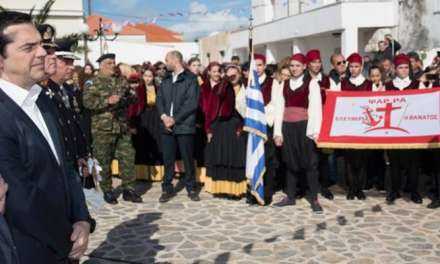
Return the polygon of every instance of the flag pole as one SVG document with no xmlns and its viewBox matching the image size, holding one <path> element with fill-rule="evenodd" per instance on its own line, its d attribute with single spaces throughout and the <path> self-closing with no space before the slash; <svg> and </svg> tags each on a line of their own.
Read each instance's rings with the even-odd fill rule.
<svg viewBox="0 0 440 264">
<path fill-rule="evenodd" d="M 253 56 L 253 20 L 252 11 L 249 18 L 249 61 L 250 63 Z"/>
</svg>

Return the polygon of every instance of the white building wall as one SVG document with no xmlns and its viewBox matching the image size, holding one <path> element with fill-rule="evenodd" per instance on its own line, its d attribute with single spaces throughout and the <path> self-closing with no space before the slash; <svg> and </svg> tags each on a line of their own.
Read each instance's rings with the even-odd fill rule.
<svg viewBox="0 0 440 264">
<path fill-rule="evenodd" d="M 348 55 L 353 52 L 363 52 L 369 37 L 374 33 L 371 29 L 396 27 L 398 23 L 397 0 L 342 1 L 330 0 L 319 0 L 316 5 L 300 6 L 298 0 L 289 0 L 290 11 L 299 13 L 291 16 L 281 18 L 284 6 L 275 4 L 274 16 L 276 20 L 258 24 L 254 27 L 253 42 L 257 49 L 268 48 L 267 54 L 273 57 L 285 57 L 287 49 L 291 53 L 304 52 L 315 47 L 321 49 L 324 57 L 330 56 L 333 52 L 341 52 Z M 231 32 L 231 49 L 236 50 L 244 50 L 248 44 L 248 34 L 247 30 Z M 286 43 L 290 43 L 290 48 L 279 50 L 278 43 Z M 261 3 L 261 1 L 254 0 L 253 4 Z M 257 22 L 265 19 L 256 17 Z M 326 60 L 325 64 L 326 68 L 329 64 Z M 292 11 L 294 7 L 298 9 Z"/>
<path fill-rule="evenodd" d="M 172 43 L 145 43 L 141 44 L 122 41 L 124 40 L 118 40 L 120 41 L 107 42 L 107 48 L 104 52 L 115 53 L 116 55 L 116 61 L 117 63 L 121 62 L 129 64 L 141 64 L 146 61 L 154 63 L 158 61 L 164 61 L 167 52 L 174 50 L 177 50 L 181 52 L 185 61 L 189 60 L 192 57 L 199 55 L 199 48 L 198 44 L 194 42 Z M 96 60 L 100 57 L 100 52 L 99 41 L 88 42 L 89 51 L 88 55 L 90 62 L 97 66 Z M 82 60 L 75 63 L 78 65 L 84 65 L 84 54 L 77 54 Z"/>
<path fill-rule="evenodd" d="M 56 27 L 58 37 L 74 33 L 78 33 L 83 27 L 83 0 L 57 0 L 52 7 L 49 16 L 47 23 L 49 23 Z M 26 13 L 29 13 L 31 8 L 35 6 L 34 13 L 38 13 L 39 10 L 43 7 L 47 0 L 1 0 L 0 5 L 7 9 L 18 11 Z"/>
</svg>

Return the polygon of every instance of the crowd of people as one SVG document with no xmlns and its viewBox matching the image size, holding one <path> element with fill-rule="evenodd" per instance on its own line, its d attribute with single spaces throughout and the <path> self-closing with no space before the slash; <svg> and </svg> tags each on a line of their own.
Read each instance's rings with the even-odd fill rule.
<svg viewBox="0 0 440 264">
<path fill-rule="evenodd" d="M 250 204 L 257 204 L 256 200 L 250 193 L 245 171 L 246 164 L 247 132 L 243 129 L 246 112 L 246 92 L 250 71 L 250 62 L 242 63 L 236 55 L 228 63 L 212 62 L 204 67 L 197 57 L 185 62 L 180 51 L 170 51 L 163 62 L 145 63 L 138 65 L 116 64 L 116 54 L 104 54 L 97 60 L 99 70 L 89 63 L 83 66 L 74 66 L 77 57 L 70 51 L 74 42 L 56 39 L 44 33 L 56 30 L 50 25 L 33 26 L 30 16 L 16 12 L 5 11 L 0 14 L 0 112 L 0 174 L 0 212 L 5 218 L 0 217 L 0 227 L 7 223 L 10 249 L 4 256 L 15 263 L 70 263 L 84 254 L 89 236 L 95 224 L 88 212 L 82 188 L 101 187 L 106 203 L 118 204 L 118 196 L 111 178 L 116 175 L 122 180 L 122 199 L 141 204 L 142 198 L 133 186 L 146 167 L 150 180 L 162 181 L 162 193 L 158 201 L 165 204 L 177 194 L 172 181 L 178 174 L 184 183 L 190 200 L 200 201 L 198 187 L 220 199 L 245 199 Z M 333 201 L 332 184 L 346 185 L 346 199 L 367 199 L 364 191 L 373 188 L 386 191 L 386 202 L 392 205 L 405 191 L 414 203 L 422 204 L 420 189 L 426 190 L 432 202 L 427 207 L 440 208 L 440 156 L 438 150 L 334 150 L 317 148 L 316 142 L 320 129 L 327 90 L 342 91 L 397 91 L 439 87 L 440 55 L 425 69 L 417 52 L 399 53 L 400 45 L 388 35 L 379 44 L 379 51 L 373 60 L 354 52 L 346 58 L 343 54 L 333 54 L 330 58 L 332 68 L 328 75 L 324 73 L 320 50 L 313 49 L 304 54 L 298 53 L 281 60 L 279 64 L 267 64 L 265 55 L 255 54 L 253 59 L 263 97 L 268 138 L 265 144 L 264 204 L 282 207 L 295 205 L 297 199 L 305 197 L 316 214 L 323 211 L 317 195 Z M 280 189 L 286 194 L 282 201 L 273 201 L 272 196 Z M 336 161 L 342 159 L 345 165 L 341 170 Z M 431 176 L 426 183 L 421 174 Z"/>
<path fill-rule="evenodd" d="M 420 182 L 421 174 L 436 176 L 428 183 L 433 191 L 428 193 L 434 201 L 428 207 L 439 208 L 438 187 L 438 169 L 435 165 L 436 152 L 432 150 L 349 150 L 337 151 L 317 148 L 315 142 L 320 130 L 326 90 L 359 91 L 381 91 L 431 88 L 439 86 L 440 55 L 436 57 L 431 65 L 425 68 L 417 52 L 399 53 L 400 44 L 387 35 L 384 41 L 379 41 L 379 51 L 373 60 L 353 52 L 346 60 L 343 54 L 333 54 L 330 58 L 332 68 L 328 75 L 324 74 L 320 50 L 310 50 L 305 55 L 298 53 L 284 59 L 278 64 L 266 64 L 265 55 L 255 54 L 254 59 L 264 100 L 269 139 L 266 144 L 266 172 L 264 176 L 265 205 L 272 204 L 272 195 L 280 188 L 286 192 L 286 198 L 272 205 L 277 206 L 293 205 L 298 197 L 307 197 L 314 212 L 323 211 L 318 201 L 318 193 L 329 200 L 334 197 L 328 187 L 336 183 L 345 183 L 347 190 L 347 199 L 367 199 L 364 190 L 374 186 L 381 190 L 387 189 L 386 201 L 391 204 L 401 196 L 402 187 L 414 203 L 423 203 L 419 189 L 424 189 L 425 182 Z M 184 177 L 188 193 L 192 200 L 199 201 L 195 186 L 202 183 L 205 191 L 221 198 L 238 199 L 245 197 L 250 204 L 256 202 L 250 194 L 245 173 L 247 134 L 243 129 L 243 121 L 246 111 L 246 101 L 245 92 L 249 75 L 249 62 L 241 64 L 238 56 L 233 56 L 228 63 L 212 62 L 204 68 L 197 57 L 185 63 L 180 52 L 170 52 L 164 62 L 158 62 L 153 65 L 149 62 L 139 65 L 118 64 L 111 78 L 128 81 L 132 91 L 137 97 L 137 101 L 128 107 L 127 119 L 129 126 L 128 132 L 135 154 L 126 151 L 124 156 L 119 158 L 122 168 L 119 175 L 135 180 L 133 171 L 124 172 L 124 159 L 130 162 L 133 155 L 136 166 L 149 166 L 150 177 L 156 167 L 164 166 L 164 174 L 155 180 L 163 180 L 163 192 L 159 202 L 167 202 L 175 195 L 171 182 L 177 173 Z M 83 96 L 83 112 L 92 111 L 92 131 L 97 126 L 93 121 L 100 122 L 105 118 L 105 113 L 93 115 L 102 105 L 98 100 L 110 100 L 109 89 L 103 88 L 105 93 L 99 93 L 102 70 L 108 60 L 112 68 L 115 60 L 115 54 L 106 54 L 98 60 L 100 67 L 91 79 L 81 77 L 73 79 Z M 101 155 L 112 151 L 99 151 L 99 146 L 112 147 L 111 141 L 100 143 L 106 136 L 97 132 L 91 132 L 94 154 L 105 166 L 103 176 L 112 175 L 108 170 L 111 159 Z M 103 187 L 106 201 L 117 204 L 117 199 L 107 187 Z M 93 69 L 91 64 L 77 70 L 77 76 L 89 76 Z M 335 160 L 341 156 L 346 163 L 342 172 L 337 170 Z M 385 184 L 387 166 L 390 172 L 389 183 Z M 198 167 L 207 169 L 202 176 Z M 132 193 L 139 203 L 138 194 Z"/>
</svg>

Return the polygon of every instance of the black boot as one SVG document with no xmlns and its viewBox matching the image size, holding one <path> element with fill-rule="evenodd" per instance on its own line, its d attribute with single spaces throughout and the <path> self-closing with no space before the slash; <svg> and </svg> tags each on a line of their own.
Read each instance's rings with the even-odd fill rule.
<svg viewBox="0 0 440 264">
<path fill-rule="evenodd" d="M 134 190 L 129 189 L 125 189 L 123 192 L 123 198 L 125 201 L 129 201 L 135 203 L 142 203 L 143 200 L 142 199 Z"/>
<path fill-rule="evenodd" d="M 295 199 L 292 199 L 287 196 L 286 197 L 281 200 L 281 201 L 274 204 L 274 206 L 278 207 L 293 206 L 297 203 L 296 202 Z"/>
<path fill-rule="evenodd" d="M 189 197 L 191 201 L 197 202 L 201 200 L 200 199 L 198 192 L 197 192 L 193 190 L 194 191 L 190 191 L 188 194 L 188 198 Z"/>
<path fill-rule="evenodd" d="M 334 196 L 331 191 L 327 188 L 323 187 L 321 190 L 321 195 L 325 198 L 329 200 L 333 200 L 334 198 Z"/>
<path fill-rule="evenodd" d="M 356 193 L 356 196 L 358 200 L 364 200 L 366 199 L 366 195 L 365 194 L 362 190 L 358 190 Z"/>
<path fill-rule="evenodd" d="M 354 200 L 356 195 L 355 191 L 350 187 L 347 194 L 346 199 L 349 200 Z"/>
<path fill-rule="evenodd" d="M 410 196 L 411 199 L 414 203 L 418 204 L 422 204 L 423 202 L 423 200 L 421 196 L 418 192 L 412 192 Z"/>
<path fill-rule="evenodd" d="M 319 214 L 320 214 L 324 211 L 323 210 L 317 198 L 311 201 L 311 207 L 314 213 Z"/>
<path fill-rule="evenodd" d="M 440 199 L 434 199 L 436 200 L 432 200 L 432 202 L 426 207 L 430 209 L 435 209 L 440 208 Z"/>
<path fill-rule="evenodd" d="M 117 197 L 114 193 L 113 191 L 105 191 L 103 197 L 105 202 L 109 203 L 107 204 L 113 204 L 111 205 L 118 204 Z"/>
<path fill-rule="evenodd" d="M 399 193 L 400 192 L 392 191 L 388 193 L 386 197 L 386 202 L 389 204 L 394 204 L 395 200 L 401 197 Z"/>
</svg>

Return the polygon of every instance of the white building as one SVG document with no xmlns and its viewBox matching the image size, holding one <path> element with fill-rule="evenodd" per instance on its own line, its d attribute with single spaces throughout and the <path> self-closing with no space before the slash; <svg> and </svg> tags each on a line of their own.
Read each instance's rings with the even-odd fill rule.
<svg viewBox="0 0 440 264">
<path fill-rule="evenodd" d="M 52 7 L 47 22 L 48 23 L 56 27 L 57 32 L 57 36 L 61 36 L 68 35 L 74 33 L 78 33 L 84 27 L 83 12 L 83 0 L 57 0 Z M 0 5 L 8 10 L 12 10 L 27 13 L 35 6 L 34 14 L 38 13 L 47 1 L 48 0 L 1 0 Z"/>
<path fill-rule="evenodd" d="M 353 52 L 359 52 L 366 55 L 377 49 L 377 41 L 383 38 L 385 34 L 390 33 L 401 42 L 405 51 L 417 49 L 431 50 L 432 48 L 439 47 L 440 25 L 440 0 L 316 0 L 312 1 L 296 0 L 251 0 L 254 21 L 253 42 L 255 52 L 266 54 L 269 63 L 273 63 L 297 52 L 307 52 L 307 50 L 316 48 L 321 50 L 325 69 L 329 69 L 330 63 L 328 59 L 332 53 L 341 53 L 347 56 Z M 229 55 L 239 55 L 242 60 L 246 60 L 248 55 L 249 32 L 246 28 L 232 32 L 229 36 L 229 50 L 222 52 Z M 202 58 L 207 56 L 202 49 L 201 54 Z"/>
<path fill-rule="evenodd" d="M 181 52 L 185 60 L 186 61 L 195 56 L 198 56 L 199 52 L 199 47 L 197 43 L 193 42 L 165 43 L 143 43 L 137 43 L 125 40 L 122 38 L 112 42 L 107 42 L 104 48 L 104 52 L 115 53 L 116 55 L 116 63 L 123 62 L 131 65 L 140 64 L 146 61 L 150 61 L 152 63 L 165 60 L 166 53 L 173 50 L 177 50 Z M 100 49 L 98 40 L 93 42 L 88 42 L 89 53 L 88 54 L 89 60 L 95 67 L 99 65 L 95 62 L 100 56 Z M 79 65 L 84 65 L 84 61 L 82 57 L 81 61 L 76 62 Z"/>
</svg>

